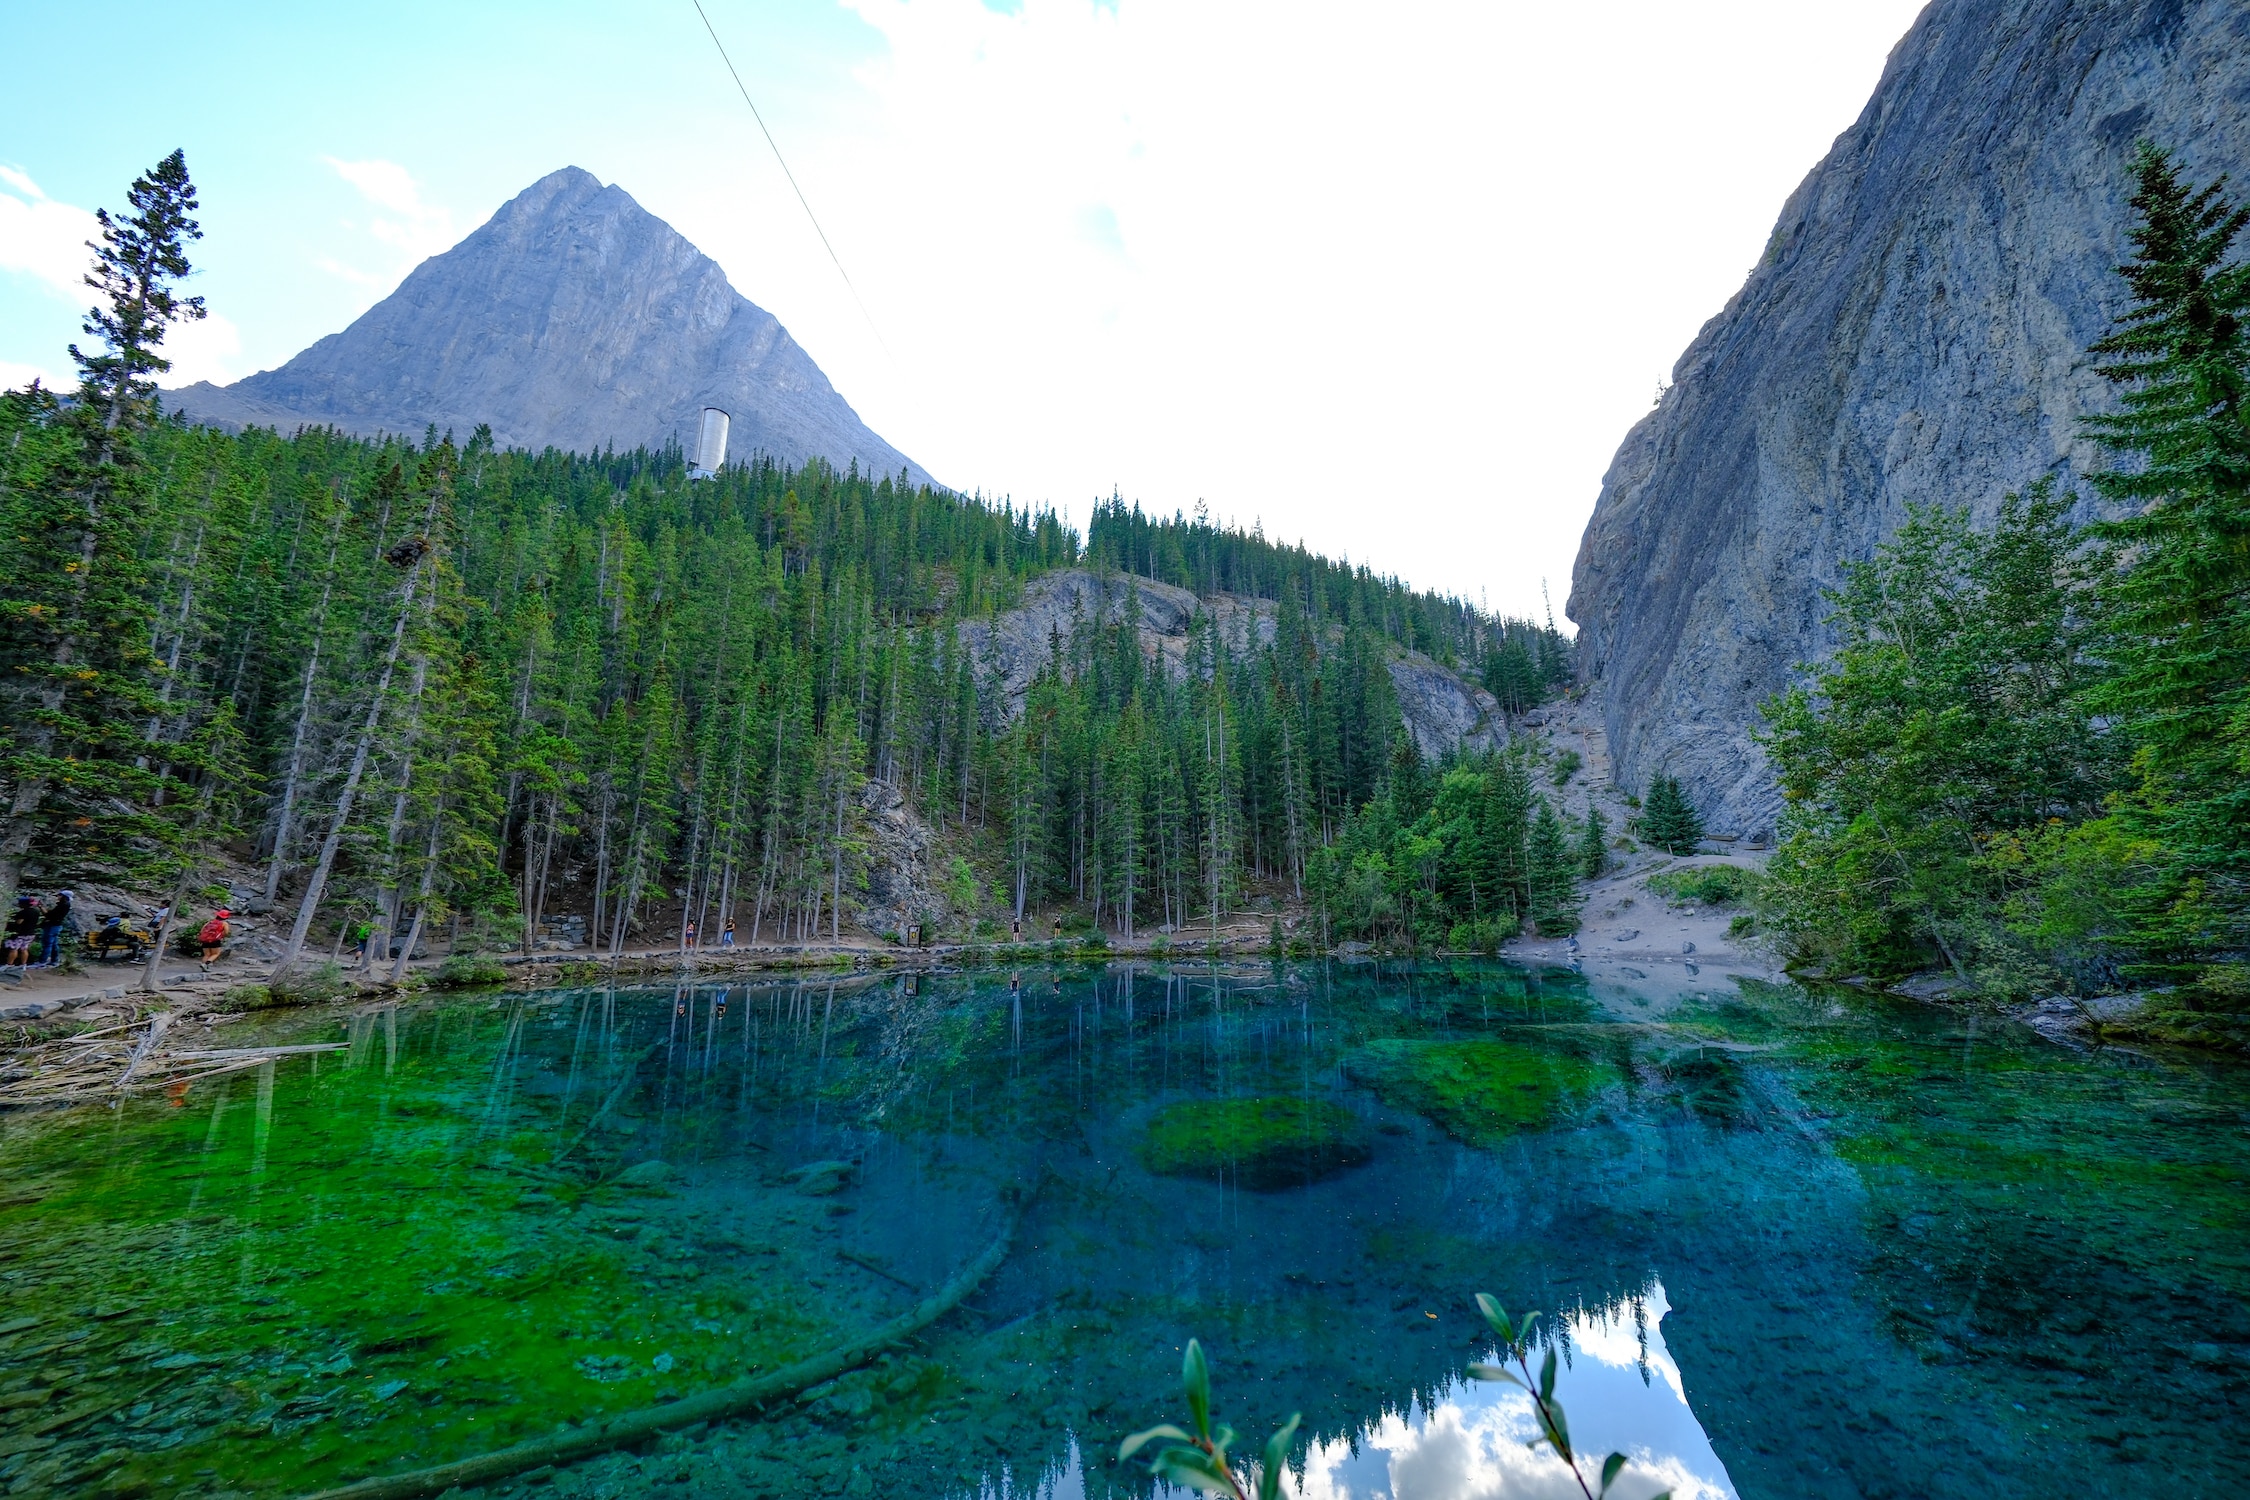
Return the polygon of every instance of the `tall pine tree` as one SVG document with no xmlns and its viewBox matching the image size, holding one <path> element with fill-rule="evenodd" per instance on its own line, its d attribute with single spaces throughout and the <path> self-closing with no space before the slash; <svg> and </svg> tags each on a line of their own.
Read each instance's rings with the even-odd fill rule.
<svg viewBox="0 0 2250 1500">
<path fill-rule="evenodd" d="M 128 215 L 97 214 L 101 235 L 86 283 L 100 295 L 83 328 L 102 343 L 93 353 L 70 346 L 81 375 L 75 400 L 66 406 L 36 389 L 12 398 L 35 446 L 0 497 L 10 581 L 0 609 L 0 796 L 0 909 L 12 904 L 36 839 L 44 864 L 63 867 L 86 858 L 131 871 L 177 842 L 177 822 L 154 811 L 168 792 L 170 755 L 153 738 L 165 715 L 142 545 L 154 481 L 136 438 L 155 417 L 153 377 L 171 367 L 158 351 L 168 328 L 203 316 L 202 300 L 175 292 L 190 270 L 185 247 L 199 236 L 196 193 L 177 150 L 131 184 Z"/>
<path fill-rule="evenodd" d="M 2089 707 L 2121 731 L 2133 753 L 2137 784 L 2117 805 L 2115 843 L 2129 867 L 2120 901 L 2138 945 L 2155 955 L 2183 956 L 2239 944 L 2250 931 L 2250 697 L 2250 334 L 2250 261 L 2226 264 L 2250 214 L 2224 197 L 2224 180 L 2194 191 L 2167 154 L 2144 142 L 2135 160 L 2135 259 L 2120 269 L 2135 299 L 2108 336 L 2093 346 L 2103 377 L 2125 388 L 2119 412 L 2087 421 L 2088 432 L 2127 461 L 2090 477 L 2097 490 L 2132 513 L 2093 528 L 2110 564 L 2098 590 L 2096 653 L 2105 671 L 2088 696 Z"/>
</svg>

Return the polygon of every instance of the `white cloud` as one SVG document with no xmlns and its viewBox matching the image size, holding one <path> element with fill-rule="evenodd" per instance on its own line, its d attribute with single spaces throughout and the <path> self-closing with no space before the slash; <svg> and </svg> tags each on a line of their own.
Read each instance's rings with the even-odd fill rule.
<svg viewBox="0 0 2250 1500">
<path fill-rule="evenodd" d="M 19 390 L 25 388 L 35 379 L 42 381 L 47 389 L 68 391 L 75 387 L 76 381 L 55 369 L 0 359 L 0 390 Z"/>
<path fill-rule="evenodd" d="M 382 257 L 386 269 L 375 272 L 348 265 L 327 256 L 315 262 L 320 268 L 347 281 L 385 293 L 419 262 L 452 246 L 459 237 L 449 208 L 424 201 L 421 188 L 406 167 L 386 160 L 345 161 L 328 155 L 320 158 L 372 206 L 385 212 L 369 222 L 365 232 L 395 253 Z"/>
<path fill-rule="evenodd" d="M 96 295 L 82 281 L 94 258 L 87 242 L 99 238 L 99 223 L 91 211 L 51 199 L 24 170 L 0 164 L 0 270 L 28 275 L 57 295 L 84 306 Z M 160 378 L 169 386 L 207 379 L 221 384 L 236 378 L 230 362 L 242 348 L 237 327 L 225 317 L 214 313 L 202 321 L 178 323 L 169 331 L 160 351 L 173 361 L 173 372 Z M 71 389 L 77 380 L 66 368 L 0 361 L 0 388 L 19 389 L 37 375 L 52 389 Z"/>
<path fill-rule="evenodd" d="M 99 236 L 99 225 L 92 211 L 50 199 L 27 173 L 14 167 L 0 166 L 0 265 L 0 270 L 31 276 L 50 289 L 76 300 L 88 294 L 82 279 L 94 259 L 87 242 Z"/>
<path fill-rule="evenodd" d="M 172 362 L 172 369 L 160 379 L 165 387 L 180 387 L 204 380 L 226 385 L 243 373 L 236 361 L 241 352 L 240 332 L 232 321 L 215 311 L 202 320 L 175 325 L 168 333 L 159 352 Z"/>
<path fill-rule="evenodd" d="M 1800 0 L 1616 0 L 1601 6 L 1180 0 L 1028 0 L 1007 15 L 974 0 L 841 0 L 884 38 L 885 50 L 855 73 L 863 97 L 779 139 L 896 359 L 871 337 L 746 116 L 700 145 L 732 159 L 698 169 L 688 190 L 648 200 L 779 314 L 875 428 L 947 482 L 1084 509 L 1113 485 L 1167 513 L 1206 498 L 1214 511 L 1436 585 L 1537 615 L 1543 576 L 1560 614 L 1578 535 L 1610 457 L 1698 326 L 1741 284 L 1787 194 L 1856 113 L 1920 0 L 1806 7 Z M 713 62 L 712 100 L 732 93 Z"/>
</svg>

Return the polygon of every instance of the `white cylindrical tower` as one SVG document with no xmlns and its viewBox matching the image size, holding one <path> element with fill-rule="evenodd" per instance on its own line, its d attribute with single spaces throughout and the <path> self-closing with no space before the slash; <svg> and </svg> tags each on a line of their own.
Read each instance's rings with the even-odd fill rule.
<svg viewBox="0 0 2250 1500">
<path fill-rule="evenodd" d="M 716 408 L 706 408 L 702 411 L 693 462 L 693 470 L 700 475 L 714 475 L 724 464 L 730 428 L 730 416 L 726 411 Z"/>
</svg>

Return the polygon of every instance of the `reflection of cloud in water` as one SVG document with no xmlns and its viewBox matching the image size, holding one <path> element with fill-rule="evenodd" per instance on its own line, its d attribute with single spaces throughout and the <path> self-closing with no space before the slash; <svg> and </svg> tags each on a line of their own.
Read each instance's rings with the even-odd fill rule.
<svg viewBox="0 0 2250 1500">
<path fill-rule="evenodd" d="M 1300 1451 L 1304 1472 L 1284 1487 L 1293 1500 L 1580 1500 L 1581 1490 L 1549 1448 L 1528 1446 L 1537 1429 L 1528 1394 L 1509 1384 L 1458 1379 L 1446 1388 L 1434 1409 L 1387 1415 L 1350 1438 L 1334 1438 Z M 1598 1311 L 1581 1311 L 1564 1320 L 1568 1362 L 1559 1370 L 1555 1389 L 1591 1480 L 1606 1453 L 1622 1450 L 1630 1460 L 1611 1493 L 1615 1500 L 1642 1500 L 1669 1487 L 1676 1500 L 1736 1500 L 1736 1492 L 1686 1400 L 1681 1374 L 1663 1342 L 1660 1323 L 1669 1308 L 1661 1285 L 1653 1281 L 1643 1294 Z M 987 1479 L 978 1500 L 1082 1500 L 1081 1457 L 1075 1439 L 1060 1471 L 1022 1479 Z M 1244 1437 L 1236 1451 L 1253 1458 L 1263 1438 Z M 1185 1497 L 1185 1492 L 1158 1486 L 1158 1497 Z"/>
<path fill-rule="evenodd" d="M 1303 1481 L 1291 1491 L 1302 1500 L 1566 1500 L 1581 1491 L 1549 1448 L 1527 1446 L 1537 1430 L 1528 1395 L 1511 1385 L 1459 1380 L 1448 1387 L 1433 1410 L 1391 1417 L 1362 1430 L 1355 1443 L 1340 1438 L 1318 1444 L 1306 1455 Z M 1566 1321 L 1570 1361 L 1558 1375 L 1556 1390 L 1589 1473 L 1609 1451 L 1623 1451 L 1631 1460 L 1611 1494 L 1621 1500 L 1640 1500 L 1669 1486 L 1677 1500 L 1732 1500 L 1736 1493 L 1686 1400 L 1680 1374 L 1664 1345 L 1659 1324 L 1668 1307 L 1661 1286 L 1653 1282 L 1644 1295 L 1601 1311 L 1576 1313 Z"/>
</svg>

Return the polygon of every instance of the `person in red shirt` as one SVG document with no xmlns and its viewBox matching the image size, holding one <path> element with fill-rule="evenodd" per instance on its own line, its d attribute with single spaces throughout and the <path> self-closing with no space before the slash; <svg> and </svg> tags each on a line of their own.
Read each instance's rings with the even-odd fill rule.
<svg viewBox="0 0 2250 1500">
<path fill-rule="evenodd" d="M 197 935 L 202 946 L 201 964 L 207 968 L 222 955 L 227 938 L 231 935 L 230 909 L 220 907 Z"/>
</svg>

